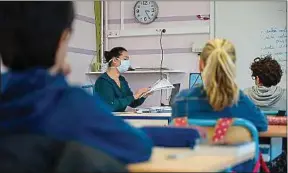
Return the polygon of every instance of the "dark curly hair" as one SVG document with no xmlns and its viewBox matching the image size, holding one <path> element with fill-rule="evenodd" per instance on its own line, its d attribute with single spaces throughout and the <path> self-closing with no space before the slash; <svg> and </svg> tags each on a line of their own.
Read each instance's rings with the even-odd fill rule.
<svg viewBox="0 0 288 173">
<path fill-rule="evenodd" d="M 277 85 L 280 81 L 283 73 L 281 69 L 281 67 L 279 63 L 269 55 L 263 58 L 258 58 L 260 57 L 255 58 L 253 63 L 251 64 L 250 68 L 252 71 L 252 77 L 258 77 L 262 85 L 266 87 L 269 87 Z"/>
</svg>

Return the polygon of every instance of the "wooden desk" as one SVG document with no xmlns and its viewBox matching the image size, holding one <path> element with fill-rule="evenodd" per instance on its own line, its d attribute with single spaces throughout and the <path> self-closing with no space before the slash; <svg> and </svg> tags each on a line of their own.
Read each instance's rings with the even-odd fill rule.
<svg viewBox="0 0 288 173">
<path fill-rule="evenodd" d="M 218 172 L 246 161 L 253 158 L 255 153 L 255 144 L 256 143 L 252 142 L 241 146 L 200 146 L 194 150 L 189 149 L 185 148 L 161 148 L 155 147 L 150 161 L 136 164 L 132 164 L 128 165 L 128 170 L 131 172 Z M 186 153 L 189 152 L 188 156 L 176 159 L 167 159 L 167 155 L 176 154 Z"/>
<path fill-rule="evenodd" d="M 260 133 L 260 137 L 287 137 L 287 126 L 279 126 L 275 125 L 271 125 L 268 127 L 268 131 L 266 132 L 262 132 Z"/>
</svg>

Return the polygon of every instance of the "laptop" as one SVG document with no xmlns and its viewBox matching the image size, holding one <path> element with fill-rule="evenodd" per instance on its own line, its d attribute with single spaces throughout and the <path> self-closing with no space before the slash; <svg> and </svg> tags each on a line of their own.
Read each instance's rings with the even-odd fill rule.
<svg viewBox="0 0 288 173">
<path fill-rule="evenodd" d="M 189 88 L 194 88 L 192 87 L 198 86 L 202 84 L 203 84 L 202 78 L 200 73 L 190 73 L 189 86 Z"/>
</svg>

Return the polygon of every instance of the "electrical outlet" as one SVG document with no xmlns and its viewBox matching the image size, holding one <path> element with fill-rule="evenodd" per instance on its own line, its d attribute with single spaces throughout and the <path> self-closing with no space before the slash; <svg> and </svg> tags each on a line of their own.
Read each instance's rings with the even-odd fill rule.
<svg viewBox="0 0 288 173">
<path fill-rule="evenodd" d="M 158 28 L 157 27 L 156 32 L 161 33 L 164 28 L 163 29 L 161 28 L 162 29 Z M 165 28 L 165 30 L 166 30 L 166 29 Z"/>
<path fill-rule="evenodd" d="M 119 37 L 120 34 L 119 31 L 109 31 L 107 34 L 108 37 Z"/>
<path fill-rule="evenodd" d="M 192 52 L 197 53 L 202 52 L 203 47 L 198 44 L 195 44 L 195 42 L 192 46 Z"/>
</svg>

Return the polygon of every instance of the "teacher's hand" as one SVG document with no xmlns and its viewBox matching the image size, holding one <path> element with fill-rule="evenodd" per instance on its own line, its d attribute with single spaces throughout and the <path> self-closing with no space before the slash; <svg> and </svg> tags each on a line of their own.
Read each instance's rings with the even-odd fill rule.
<svg viewBox="0 0 288 173">
<path fill-rule="evenodd" d="M 138 90 L 137 90 L 135 94 L 134 93 L 134 98 L 137 99 L 138 99 L 145 93 L 149 91 L 149 88 L 142 88 Z"/>
<path fill-rule="evenodd" d="M 151 92 L 147 94 L 142 97 L 146 98 L 150 96 L 153 95 L 154 92 Z"/>
</svg>

